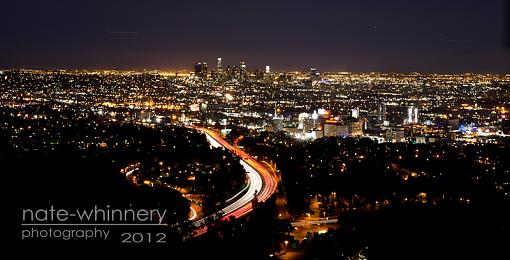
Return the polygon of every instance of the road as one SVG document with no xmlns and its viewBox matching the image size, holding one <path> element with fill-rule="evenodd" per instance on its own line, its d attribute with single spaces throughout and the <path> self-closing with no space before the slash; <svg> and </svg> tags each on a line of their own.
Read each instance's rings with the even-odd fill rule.
<svg viewBox="0 0 510 260">
<path fill-rule="evenodd" d="M 337 218 L 333 218 L 333 219 L 312 220 L 307 220 L 309 221 L 303 220 L 290 223 L 295 227 L 300 227 L 308 225 L 312 225 L 329 224 L 338 223 L 338 219 Z"/>
<path fill-rule="evenodd" d="M 201 209 L 201 207 L 193 202 L 190 202 L 190 213 L 188 219 L 188 220 L 192 221 L 196 220 L 199 216 L 199 213 Z"/>
<path fill-rule="evenodd" d="M 206 128 L 194 126 L 189 127 L 204 133 L 212 146 L 217 147 L 223 147 L 241 158 L 240 161 L 241 165 L 245 168 L 248 179 L 248 186 L 247 190 L 243 195 L 236 199 L 230 204 L 221 210 L 221 220 L 227 220 L 231 217 L 238 218 L 244 216 L 253 210 L 252 207 L 252 201 L 256 195 L 259 203 L 263 203 L 273 195 L 276 191 L 278 181 L 276 177 L 255 159 L 243 151 L 233 146 L 223 139 L 214 131 Z M 193 225 L 198 228 L 194 231 L 192 236 L 198 236 L 207 232 L 207 228 L 204 224 L 207 218 L 213 216 L 208 216 L 193 222 Z"/>
</svg>

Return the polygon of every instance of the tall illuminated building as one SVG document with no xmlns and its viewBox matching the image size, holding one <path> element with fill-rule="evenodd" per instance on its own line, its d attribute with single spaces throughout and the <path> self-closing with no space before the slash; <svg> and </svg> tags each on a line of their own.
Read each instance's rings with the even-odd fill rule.
<svg viewBox="0 0 510 260">
<path fill-rule="evenodd" d="M 240 64 L 239 70 L 239 74 L 240 78 L 246 78 L 247 74 L 247 72 L 246 65 L 244 61 L 241 61 Z"/>
<path fill-rule="evenodd" d="M 221 64 L 221 58 L 218 58 L 218 62 L 216 66 L 216 69 L 221 70 L 222 69 Z"/>
<path fill-rule="evenodd" d="M 313 79 L 317 74 L 317 69 L 315 68 L 310 68 L 310 79 Z"/>
<path fill-rule="evenodd" d="M 379 122 L 383 122 L 386 121 L 386 103 L 382 102 L 384 103 L 380 103 L 378 109 L 378 120 Z"/>
<path fill-rule="evenodd" d="M 305 128 L 305 121 L 309 119 L 309 114 L 307 113 L 300 113 L 298 117 L 298 128 L 299 130 L 303 130 L 304 132 Z"/>
<path fill-rule="evenodd" d="M 419 112 L 418 108 L 414 107 L 410 107 L 408 108 L 407 119 L 407 123 L 410 124 L 416 124 L 419 122 L 418 115 L 419 117 Z"/>
<path fill-rule="evenodd" d="M 359 107 L 356 107 L 352 109 L 351 112 L 352 117 L 357 119 L 358 117 L 359 119 Z"/>
<path fill-rule="evenodd" d="M 310 70 L 309 79 L 311 83 L 312 86 L 316 85 L 320 78 L 320 74 L 318 73 L 316 68 L 311 68 Z"/>
<path fill-rule="evenodd" d="M 267 65 L 265 67 L 265 72 L 266 74 L 270 74 L 270 67 L 271 66 Z"/>
<path fill-rule="evenodd" d="M 413 107 L 409 107 L 407 110 L 407 122 L 408 124 L 412 124 L 413 120 Z"/>
<path fill-rule="evenodd" d="M 320 117 L 319 116 L 316 110 L 315 109 L 312 115 L 313 123 L 313 128 L 315 129 L 316 124 L 316 120 Z"/>
</svg>

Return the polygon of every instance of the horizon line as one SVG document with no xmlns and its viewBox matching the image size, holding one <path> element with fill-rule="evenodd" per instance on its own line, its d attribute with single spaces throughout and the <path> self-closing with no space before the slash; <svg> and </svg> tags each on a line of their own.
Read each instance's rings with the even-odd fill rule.
<svg viewBox="0 0 510 260">
<path fill-rule="evenodd" d="M 19 67 L 14 68 L 0 68 L 0 71 L 13 71 L 17 70 L 36 71 L 105 71 L 128 72 L 167 72 L 165 73 L 174 72 L 172 73 L 181 72 L 186 72 L 193 73 L 193 69 L 172 69 L 150 68 L 134 68 L 130 69 L 126 68 L 63 68 L 65 67 L 57 68 L 41 68 Z M 320 72 L 319 69 L 319 73 L 341 73 L 364 74 L 372 73 L 387 74 L 414 74 L 412 73 L 421 74 L 481 74 L 509 75 L 510 71 L 506 72 L 491 72 L 469 71 L 456 71 L 458 72 L 446 71 L 441 72 L 439 71 L 394 71 L 376 70 L 372 71 L 366 70 L 341 70 L 335 71 L 329 70 Z M 275 70 L 271 73 L 278 73 L 309 72 L 310 69 L 316 67 L 311 67 L 307 70 L 298 70 L 294 69 L 290 70 Z M 210 71 L 217 70 L 215 68 Z"/>
</svg>

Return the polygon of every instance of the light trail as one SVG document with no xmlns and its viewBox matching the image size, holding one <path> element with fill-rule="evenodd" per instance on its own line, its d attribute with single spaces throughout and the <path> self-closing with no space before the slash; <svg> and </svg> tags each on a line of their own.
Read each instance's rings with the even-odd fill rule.
<svg viewBox="0 0 510 260">
<path fill-rule="evenodd" d="M 277 177 L 273 175 L 255 159 L 243 151 L 231 145 L 220 137 L 217 133 L 212 130 L 203 127 L 189 126 L 191 128 L 200 131 L 206 135 L 207 139 L 213 147 L 219 147 L 221 146 L 240 157 L 240 163 L 245 169 L 249 181 L 246 193 L 235 201 L 221 210 L 222 220 L 227 220 L 231 217 L 239 218 L 247 214 L 253 210 L 252 205 L 252 201 L 255 195 L 260 203 L 264 202 L 272 196 L 276 191 L 278 182 Z M 199 236 L 207 232 L 207 226 L 204 225 L 207 218 L 212 216 L 207 216 L 192 223 L 197 229 L 193 231 L 192 236 Z"/>
<path fill-rule="evenodd" d="M 187 219 L 190 220 L 195 220 L 197 217 L 198 216 L 196 210 L 192 207 L 194 206 L 190 206 L 191 213 L 189 218 Z"/>
<path fill-rule="evenodd" d="M 333 219 L 321 220 L 309 220 L 307 221 L 303 220 L 291 223 L 292 226 L 297 227 L 309 225 L 325 224 L 329 224 L 338 223 L 338 219 L 336 218 L 331 218 Z"/>
<path fill-rule="evenodd" d="M 225 201 L 227 202 L 225 203 L 229 203 L 236 198 L 245 192 L 249 188 L 250 184 L 250 180 L 248 178 L 247 183 L 247 185 L 236 194 L 229 199 Z"/>
</svg>

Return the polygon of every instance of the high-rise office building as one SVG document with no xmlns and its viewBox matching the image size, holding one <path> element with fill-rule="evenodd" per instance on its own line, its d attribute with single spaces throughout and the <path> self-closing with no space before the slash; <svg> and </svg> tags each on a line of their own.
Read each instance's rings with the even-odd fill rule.
<svg viewBox="0 0 510 260">
<path fill-rule="evenodd" d="M 246 65 L 244 61 L 241 61 L 239 67 L 239 78 L 244 79 L 247 77 L 247 72 Z"/>
<path fill-rule="evenodd" d="M 311 68 L 310 71 L 310 80 L 314 81 L 315 80 L 319 80 L 319 73 L 318 73 L 316 68 Z"/>
<path fill-rule="evenodd" d="M 386 121 L 386 103 L 382 102 L 384 103 L 380 103 L 378 109 L 378 120 L 379 122 L 383 122 Z"/>
<path fill-rule="evenodd" d="M 218 58 L 217 59 L 217 68 L 218 70 L 222 69 L 222 58 L 220 57 Z"/>
<path fill-rule="evenodd" d="M 352 117 L 357 119 L 358 117 L 359 119 L 359 107 L 356 107 L 352 109 L 351 112 Z"/>
<path fill-rule="evenodd" d="M 312 86 L 316 85 L 317 83 L 320 79 L 320 74 L 318 73 L 316 68 L 311 68 L 310 70 L 309 79 L 311 83 Z"/>
<path fill-rule="evenodd" d="M 264 74 L 261 70 L 257 69 L 254 71 L 255 77 L 257 79 L 262 79 L 264 76 Z"/>
<path fill-rule="evenodd" d="M 408 124 L 412 124 L 413 120 L 413 107 L 409 107 L 407 110 L 407 122 Z"/>
<path fill-rule="evenodd" d="M 265 73 L 268 74 L 270 73 L 270 66 L 266 65 L 265 68 Z"/>
<path fill-rule="evenodd" d="M 206 78 L 208 73 L 207 63 L 203 62 L 199 63 L 196 63 L 194 66 L 195 77 L 196 76 Z"/>
<path fill-rule="evenodd" d="M 419 121 L 419 109 L 415 107 L 410 107 L 408 108 L 407 119 L 407 123 L 410 124 L 417 124 Z"/>
</svg>

